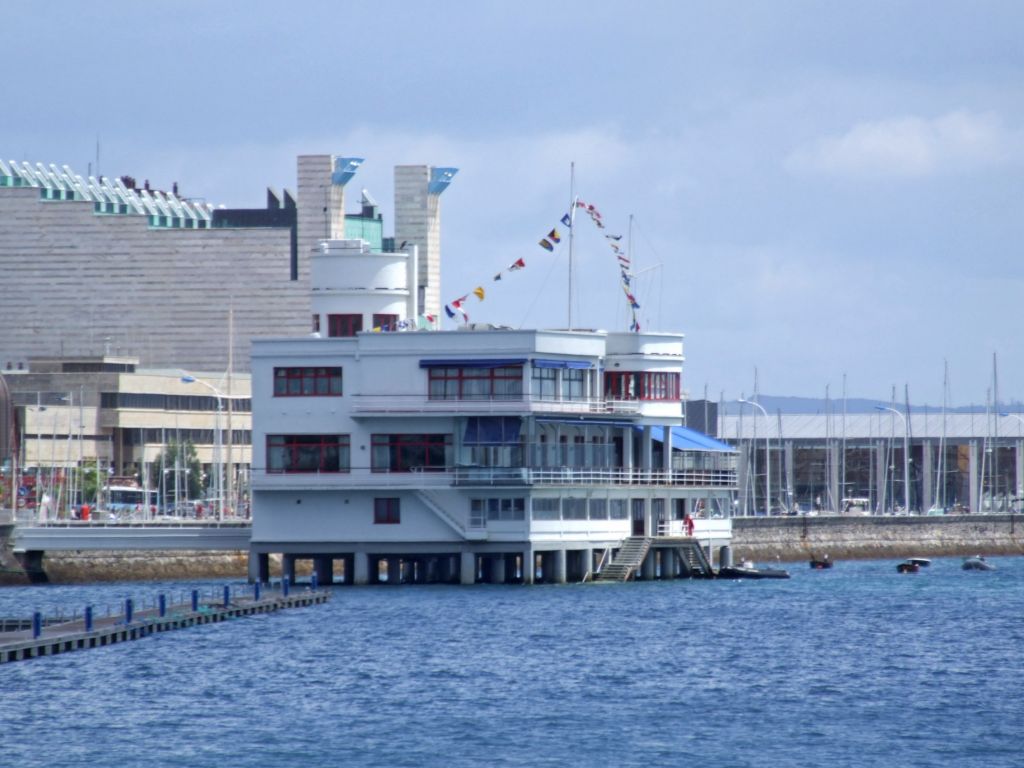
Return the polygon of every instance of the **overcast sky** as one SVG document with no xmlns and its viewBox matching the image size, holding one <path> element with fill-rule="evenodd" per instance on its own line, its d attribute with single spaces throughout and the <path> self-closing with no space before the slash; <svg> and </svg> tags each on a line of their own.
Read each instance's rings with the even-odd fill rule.
<svg viewBox="0 0 1024 768">
<path fill-rule="evenodd" d="M 487 298 L 466 302 L 471 320 L 520 327 L 564 327 L 568 320 L 566 242 L 550 255 L 536 244 L 569 208 L 571 161 L 576 166 L 576 194 L 599 208 L 608 227 L 601 233 L 585 217 L 576 221 L 573 326 L 625 331 L 630 323 L 615 258 L 602 234 L 628 234 L 632 214 L 632 259 L 642 328 L 686 333 L 685 385 L 692 395 L 732 398 L 753 392 L 755 368 L 762 394 L 838 397 L 845 373 L 849 396 L 886 398 L 907 383 L 912 402 L 942 403 L 943 361 L 948 361 L 953 403 L 984 403 L 996 352 L 1001 400 L 1024 399 L 1024 262 L 1021 257 L 1024 144 L 1024 4 L 1017 2 L 565 2 L 522 0 L 511 2 L 14 2 L 0 0 L 6 74 L 1 80 L 0 157 L 69 165 L 82 175 L 97 162 L 105 176 L 127 175 L 229 207 L 263 206 L 266 187 L 295 189 L 295 155 L 333 152 L 367 159 L 348 189 L 351 211 L 363 186 L 379 200 L 392 232 L 393 165 L 418 162 L 461 169 L 442 199 L 443 301 L 484 286 Z M 493 275 L 520 257 L 528 267 L 493 283 Z"/>
</svg>

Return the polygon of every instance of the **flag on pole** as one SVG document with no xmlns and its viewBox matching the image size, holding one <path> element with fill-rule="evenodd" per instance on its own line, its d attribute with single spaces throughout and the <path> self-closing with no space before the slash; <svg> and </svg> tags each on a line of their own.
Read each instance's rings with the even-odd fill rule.
<svg viewBox="0 0 1024 768">
<path fill-rule="evenodd" d="M 540 240 L 539 243 L 540 246 L 550 252 L 553 252 L 554 249 L 552 243 L 545 238 Z"/>
<path fill-rule="evenodd" d="M 478 287 L 473 290 L 474 295 L 476 295 L 480 301 L 483 301 L 485 296 L 485 291 L 483 287 Z"/>
</svg>

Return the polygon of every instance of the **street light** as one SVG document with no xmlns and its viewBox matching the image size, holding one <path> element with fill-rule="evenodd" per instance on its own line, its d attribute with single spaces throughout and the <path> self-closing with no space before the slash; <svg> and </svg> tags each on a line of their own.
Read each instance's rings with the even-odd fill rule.
<svg viewBox="0 0 1024 768">
<path fill-rule="evenodd" d="M 1018 473 L 1017 484 L 1017 497 L 1015 500 L 1018 504 L 1024 496 L 1024 478 Z M 1005 417 L 1010 417 L 1014 418 L 1024 426 L 1024 417 L 1015 413 L 1003 412 L 998 415 Z"/>
<path fill-rule="evenodd" d="M 910 514 L 910 492 L 909 469 L 909 424 L 905 415 L 895 408 L 878 405 L 874 409 L 881 411 L 888 411 L 900 417 L 903 423 L 904 429 L 904 495 L 905 499 L 904 509 L 906 514 Z"/>
<path fill-rule="evenodd" d="M 224 395 L 218 388 L 183 371 L 180 380 L 184 383 L 199 383 L 213 392 L 217 401 L 217 412 L 215 422 L 214 451 L 214 464 L 215 468 L 214 485 L 217 501 L 217 520 L 223 520 L 223 478 L 221 460 L 221 415 L 223 408 L 222 402 Z"/>
<path fill-rule="evenodd" d="M 223 410 L 223 400 L 238 400 L 245 399 L 246 395 L 236 395 L 226 394 L 213 385 L 182 370 L 180 380 L 184 383 L 197 383 L 209 389 L 217 397 L 217 413 L 215 427 L 214 459 L 216 467 L 215 485 L 218 501 L 218 519 L 223 520 L 223 505 L 224 497 L 223 476 L 221 458 L 221 414 Z M 231 439 L 230 430 L 231 426 L 229 417 L 228 427 L 229 431 L 228 442 L 227 497 L 232 509 L 236 506 L 234 502 L 234 481 L 230 455 Z"/>
<path fill-rule="evenodd" d="M 756 402 L 741 398 L 737 401 L 742 404 L 746 404 L 754 406 L 759 409 L 764 416 L 766 424 L 765 431 L 765 436 L 766 454 L 765 458 L 766 466 L 766 507 L 767 515 L 770 516 L 771 512 L 771 490 L 770 477 L 771 473 L 770 450 L 770 443 L 769 432 L 770 424 L 767 412 L 763 406 Z"/>
</svg>

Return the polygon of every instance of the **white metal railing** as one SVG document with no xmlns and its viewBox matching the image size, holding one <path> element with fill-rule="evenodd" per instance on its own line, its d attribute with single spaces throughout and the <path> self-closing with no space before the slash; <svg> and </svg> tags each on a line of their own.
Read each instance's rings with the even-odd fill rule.
<svg viewBox="0 0 1024 768">
<path fill-rule="evenodd" d="M 454 481 L 454 472 L 450 468 L 438 471 L 431 470 L 393 471 L 377 471 L 366 468 L 355 468 L 345 472 L 284 472 L 255 469 L 251 470 L 251 485 L 256 490 L 273 490 L 277 489 L 298 490 L 305 489 L 314 490 L 341 487 L 353 487 L 378 488 L 382 487 L 419 489 L 425 487 L 450 487 Z"/>
<path fill-rule="evenodd" d="M 341 487 L 392 488 L 439 488 L 449 486 L 549 485 L 556 486 L 606 485 L 669 486 L 735 488 L 737 472 L 733 469 L 645 470 L 639 469 L 586 467 L 470 467 L 447 467 L 442 471 L 415 471 L 400 472 L 354 469 L 348 472 L 314 473 L 284 473 L 253 469 L 251 475 L 252 487 L 258 490 L 286 489 L 291 490 L 308 489 L 312 490 Z"/>
<path fill-rule="evenodd" d="M 734 470 L 684 470 L 662 471 L 615 468 L 565 467 L 540 468 L 458 468 L 455 472 L 455 482 L 459 485 L 487 485 L 510 484 L 539 485 L 606 485 L 610 484 L 731 488 L 735 486 L 736 474 Z"/>
<path fill-rule="evenodd" d="M 424 395 L 352 396 L 352 414 L 399 415 L 412 413 L 421 414 L 464 414 L 468 415 L 487 414 L 548 413 L 587 415 L 630 415 L 639 413 L 643 403 L 655 401 L 611 400 L 600 398 L 586 398 L 566 400 L 542 398 L 524 394 L 520 396 L 484 398 L 446 399 L 428 397 Z"/>
</svg>

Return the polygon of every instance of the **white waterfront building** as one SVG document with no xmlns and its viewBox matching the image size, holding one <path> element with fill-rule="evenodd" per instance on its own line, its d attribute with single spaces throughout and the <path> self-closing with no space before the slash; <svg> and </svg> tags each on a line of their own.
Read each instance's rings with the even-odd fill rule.
<svg viewBox="0 0 1024 768">
<path fill-rule="evenodd" d="M 628 540 L 642 551 L 634 567 L 638 578 L 669 578 L 709 567 L 706 558 L 731 539 L 729 511 L 736 486 L 736 456 L 732 448 L 684 427 L 681 391 L 683 337 L 679 334 L 485 328 L 383 332 L 362 329 L 415 325 L 417 253 L 376 253 L 360 240 L 324 241 L 311 256 L 312 313 L 319 332 L 307 337 L 258 339 L 252 343 L 252 578 L 268 579 L 270 554 L 284 555 L 285 573 L 293 578 L 296 559 L 311 559 L 321 582 L 336 579 L 352 583 L 448 581 L 466 583 L 582 580 L 607 567 Z"/>
</svg>

